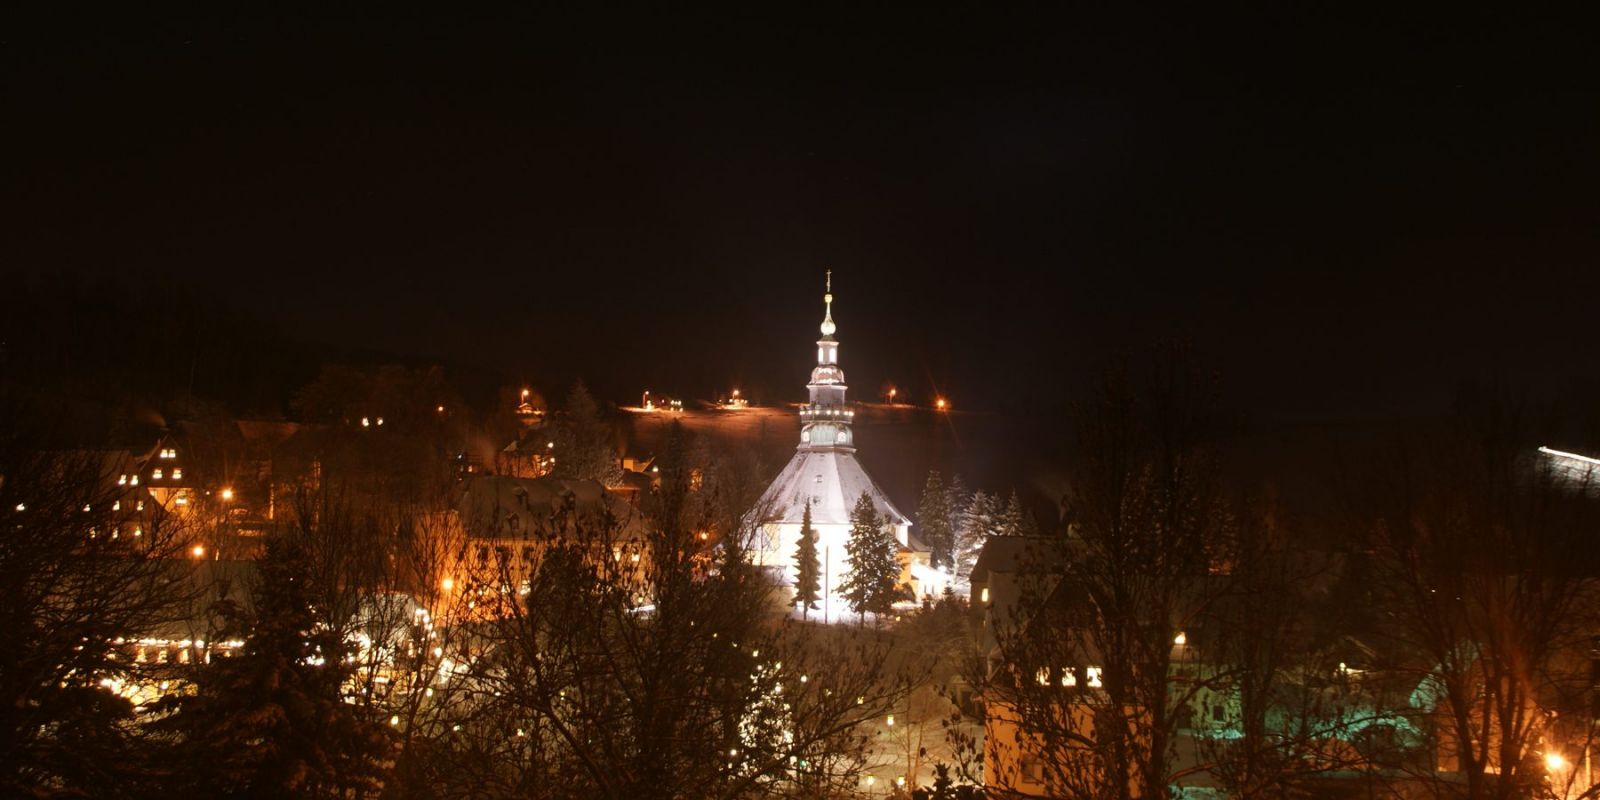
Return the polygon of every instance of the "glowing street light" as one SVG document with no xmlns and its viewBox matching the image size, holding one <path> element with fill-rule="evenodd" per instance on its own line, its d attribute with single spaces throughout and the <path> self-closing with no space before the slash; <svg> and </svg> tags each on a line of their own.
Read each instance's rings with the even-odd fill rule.
<svg viewBox="0 0 1600 800">
<path fill-rule="evenodd" d="M 194 558 L 199 559 L 205 557 L 205 547 L 200 544 L 196 544 L 191 549 L 191 554 Z"/>
<path fill-rule="evenodd" d="M 947 410 L 948 404 L 946 399 L 942 397 L 936 399 L 936 410 L 943 411 Z"/>
<path fill-rule="evenodd" d="M 226 502 L 234 500 L 234 490 L 230 487 L 226 487 L 221 490 L 220 495 L 221 499 Z"/>
<path fill-rule="evenodd" d="M 887 395 L 889 404 L 894 405 L 897 394 L 897 388 L 891 387 L 888 391 Z"/>
<path fill-rule="evenodd" d="M 1547 769 L 1552 772 L 1564 771 L 1569 765 L 1568 761 L 1558 753 L 1552 752 L 1544 754 L 1544 762 Z"/>
</svg>

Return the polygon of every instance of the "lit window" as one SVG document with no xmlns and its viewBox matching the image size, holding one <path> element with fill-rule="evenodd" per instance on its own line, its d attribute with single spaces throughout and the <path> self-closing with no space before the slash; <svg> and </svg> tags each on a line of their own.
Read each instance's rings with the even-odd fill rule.
<svg viewBox="0 0 1600 800">
<path fill-rule="evenodd" d="M 989 591 L 988 587 L 983 587 L 980 592 L 980 602 L 989 602 Z"/>
<path fill-rule="evenodd" d="M 155 469 L 152 473 L 151 480 L 161 480 L 163 477 L 163 469 Z"/>
<path fill-rule="evenodd" d="M 120 500 L 118 500 L 113 502 L 112 511 L 120 511 Z"/>
<path fill-rule="evenodd" d="M 136 510 L 140 511 L 144 510 L 144 501 L 139 499 L 136 503 Z"/>
<path fill-rule="evenodd" d="M 1077 683 L 1075 672 L 1075 668 L 1071 667 L 1066 667 L 1062 669 L 1061 685 L 1064 687 L 1075 687 Z"/>
<path fill-rule="evenodd" d="M 1048 667 L 1040 667 L 1036 673 L 1036 679 L 1040 686 L 1048 686 L 1050 683 L 1050 673 Z"/>
<path fill-rule="evenodd" d="M 128 475 L 122 474 L 119 478 L 118 485 L 126 485 L 128 482 Z"/>
<path fill-rule="evenodd" d="M 173 480 L 180 480 L 182 477 L 182 468 L 174 468 L 172 475 Z"/>
<path fill-rule="evenodd" d="M 1100 688 L 1104 685 L 1101 678 L 1102 670 L 1100 667 L 1088 667 L 1086 671 L 1088 682 L 1088 686 L 1092 688 Z"/>
</svg>

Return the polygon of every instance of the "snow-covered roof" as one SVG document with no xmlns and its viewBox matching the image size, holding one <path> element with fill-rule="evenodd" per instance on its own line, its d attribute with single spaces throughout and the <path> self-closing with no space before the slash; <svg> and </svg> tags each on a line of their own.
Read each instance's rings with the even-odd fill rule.
<svg viewBox="0 0 1600 800">
<path fill-rule="evenodd" d="M 549 477 L 530 479 L 501 476 L 484 476 L 469 480 L 456 508 L 469 535 L 481 538 L 546 537 L 556 535 L 575 525 L 590 525 L 594 532 L 612 524 L 614 534 L 623 539 L 639 539 L 647 530 L 647 522 L 639 511 L 594 481 L 560 479 Z"/>
<path fill-rule="evenodd" d="M 894 525 L 908 525 L 910 520 L 898 510 L 867 474 L 851 451 L 844 449 L 802 449 L 798 450 L 767 490 L 758 509 L 768 522 L 801 523 L 807 499 L 811 504 L 812 521 L 816 524 L 848 524 L 850 512 L 864 491 L 871 497 L 878 514 Z"/>
</svg>

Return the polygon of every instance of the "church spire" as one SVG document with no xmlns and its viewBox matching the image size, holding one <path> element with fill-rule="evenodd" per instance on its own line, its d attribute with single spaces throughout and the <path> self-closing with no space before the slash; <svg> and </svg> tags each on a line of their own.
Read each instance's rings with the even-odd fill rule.
<svg viewBox="0 0 1600 800">
<path fill-rule="evenodd" d="M 811 402 L 801 406 L 802 432 L 802 449 L 850 448 L 853 438 L 849 427 L 854 413 L 846 404 L 844 374 L 838 363 L 838 343 L 833 337 L 836 327 L 831 315 L 832 294 L 831 289 L 831 269 L 826 274 L 825 317 L 821 325 L 822 338 L 817 342 L 817 367 L 813 369 L 808 387 Z"/>
<path fill-rule="evenodd" d="M 836 330 L 836 326 L 831 317 L 831 304 L 833 300 L 833 296 L 831 292 L 831 269 L 826 271 L 825 298 L 825 318 L 820 327 L 822 334 L 826 337 L 831 337 Z"/>
</svg>

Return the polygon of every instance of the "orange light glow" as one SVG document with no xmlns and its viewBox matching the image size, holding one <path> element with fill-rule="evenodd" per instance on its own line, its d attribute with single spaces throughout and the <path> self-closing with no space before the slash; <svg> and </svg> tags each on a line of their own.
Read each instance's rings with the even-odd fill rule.
<svg viewBox="0 0 1600 800">
<path fill-rule="evenodd" d="M 197 559 L 205 557 L 205 546 L 198 544 L 191 548 L 191 555 Z"/>
<path fill-rule="evenodd" d="M 220 493 L 221 499 L 225 501 L 232 501 L 234 498 L 234 490 L 231 488 L 223 488 Z"/>
<path fill-rule="evenodd" d="M 947 400 L 941 397 L 936 400 L 936 408 L 941 411 L 947 410 L 948 405 Z"/>
</svg>

